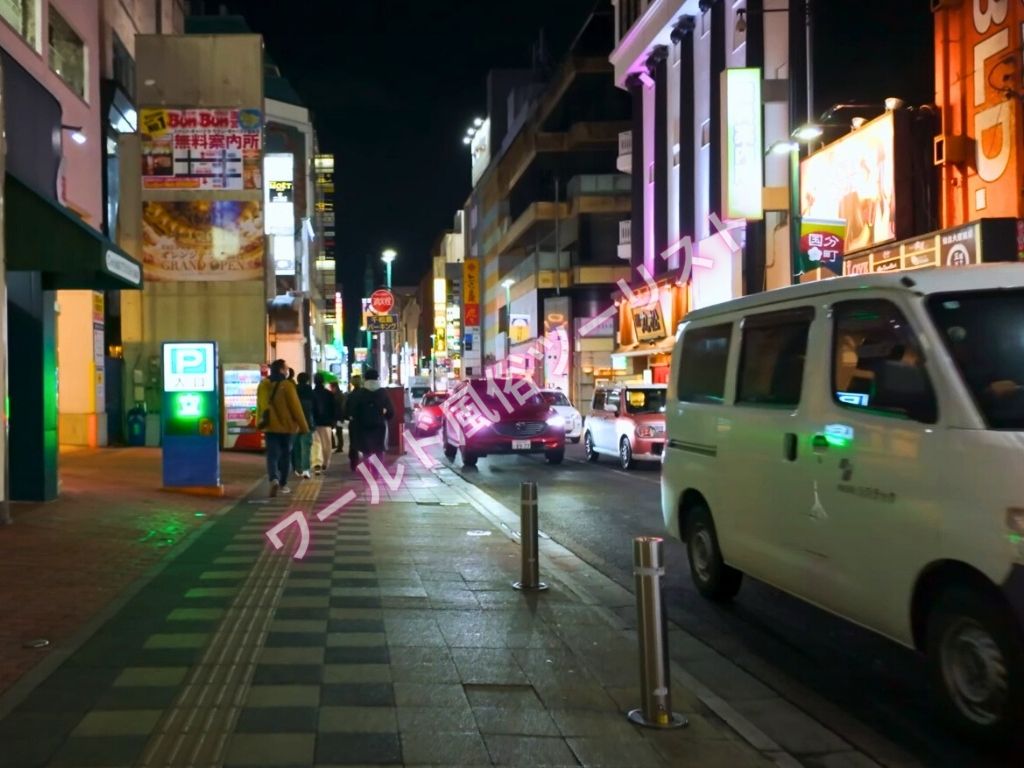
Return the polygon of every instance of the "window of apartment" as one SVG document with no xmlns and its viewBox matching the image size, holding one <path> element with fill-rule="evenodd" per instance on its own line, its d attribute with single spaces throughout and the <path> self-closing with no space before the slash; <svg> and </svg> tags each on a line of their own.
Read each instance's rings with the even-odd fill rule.
<svg viewBox="0 0 1024 768">
<path fill-rule="evenodd" d="M 685 402 L 722 404 L 724 398 L 727 364 L 732 328 L 731 323 L 701 328 L 689 329 L 684 333 L 679 361 L 678 400 Z"/>
<path fill-rule="evenodd" d="M 39 0 L 0 0 L 0 17 L 12 27 L 29 45 L 38 50 L 38 40 Z"/>
<path fill-rule="evenodd" d="M 135 63 L 127 48 L 114 33 L 113 38 L 113 79 L 122 86 L 126 93 L 135 94 Z"/>
<path fill-rule="evenodd" d="M 769 406 L 795 406 L 799 404 L 810 323 L 813 319 L 813 309 L 808 309 L 751 316 L 744 321 L 736 403 Z"/>
<path fill-rule="evenodd" d="M 59 13 L 51 6 L 49 10 L 49 28 L 48 32 L 49 50 L 49 66 L 79 96 L 84 99 L 87 97 L 86 88 L 86 51 L 83 41 Z M 1 5 L 6 0 L 0 0 Z"/>
</svg>

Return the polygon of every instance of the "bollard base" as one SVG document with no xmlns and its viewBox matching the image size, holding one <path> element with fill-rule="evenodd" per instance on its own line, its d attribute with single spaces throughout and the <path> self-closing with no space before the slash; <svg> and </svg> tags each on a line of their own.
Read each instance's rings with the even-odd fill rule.
<svg viewBox="0 0 1024 768">
<path fill-rule="evenodd" d="M 549 587 L 545 582 L 540 582 L 535 586 L 527 586 L 521 581 L 517 581 L 512 584 L 514 589 L 522 591 L 545 591 L 549 589 Z"/>
<path fill-rule="evenodd" d="M 682 728 L 688 725 L 688 721 L 686 717 L 678 713 L 670 712 L 670 717 L 664 722 L 652 721 L 647 719 L 644 714 L 642 709 L 637 708 L 629 712 L 627 716 L 628 720 L 634 724 L 649 728 L 668 729 Z"/>
</svg>

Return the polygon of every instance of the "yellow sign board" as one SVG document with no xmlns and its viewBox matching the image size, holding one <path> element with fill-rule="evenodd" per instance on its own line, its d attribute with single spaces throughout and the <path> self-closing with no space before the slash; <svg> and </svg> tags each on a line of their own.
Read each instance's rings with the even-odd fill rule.
<svg viewBox="0 0 1024 768">
<path fill-rule="evenodd" d="M 463 304 L 479 304 L 479 259 L 466 259 L 463 263 Z"/>
</svg>

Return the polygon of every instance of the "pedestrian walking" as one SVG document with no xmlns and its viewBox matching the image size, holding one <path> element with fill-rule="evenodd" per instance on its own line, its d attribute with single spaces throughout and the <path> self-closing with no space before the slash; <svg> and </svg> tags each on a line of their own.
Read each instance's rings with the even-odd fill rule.
<svg viewBox="0 0 1024 768">
<path fill-rule="evenodd" d="M 335 440 L 334 453 L 344 453 L 344 425 L 345 403 L 346 396 L 339 386 L 338 382 L 333 382 L 329 385 L 335 404 L 335 411 L 337 415 L 337 420 L 335 424 Z"/>
<path fill-rule="evenodd" d="M 364 373 L 364 385 L 351 393 L 348 398 L 347 411 L 350 421 L 350 461 L 354 470 L 360 454 L 381 456 L 384 452 L 387 426 L 388 421 L 394 416 L 394 410 L 387 394 L 380 386 L 378 371 L 368 368 Z M 353 424 L 356 432 L 352 433 Z"/>
<path fill-rule="evenodd" d="M 308 373 L 302 372 L 297 375 L 297 394 L 307 426 L 305 430 L 298 433 L 294 442 L 292 459 L 296 475 L 305 478 L 311 478 L 311 453 L 314 430 L 313 405 L 313 392 Z"/>
<path fill-rule="evenodd" d="M 329 469 L 333 452 L 332 439 L 332 432 L 338 422 L 340 415 L 334 395 L 327 387 L 322 373 L 315 373 L 314 378 L 313 401 L 312 414 L 315 433 L 314 442 L 319 451 L 319 461 L 314 460 L 313 464 L 314 472 L 318 474 Z"/>
<path fill-rule="evenodd" d="M 352 416 L 350 409 L 353 395 L 362 388 L 362 377 L 357 375 L 352 377 L 350 381 L 351 390 L 346 397 L 343 413 L 343 419 L 348 422 L 349 444 L 349 448 L 348 452 L 351 470 L 355 471 L 357 465 L 359 460 L 359 452 L 357 446 L 359 441 L 358 434 L 359 428 Z"/>
<path fill-rule="evenodd" d="M 295 385 L 286 376 L 287 366 L 284 360 L 277 360 L 271 363 L 269 377 L 261 381 L 257 390 L 257 411 L 260 415 L 259 428 L 265 432 L 267 470 L 270 483 L 270 496 L 290 493 L 288 482 L 293 441 L 299 432 L 308 432 L 309 426 L 305 418 Z"/>
</svg>

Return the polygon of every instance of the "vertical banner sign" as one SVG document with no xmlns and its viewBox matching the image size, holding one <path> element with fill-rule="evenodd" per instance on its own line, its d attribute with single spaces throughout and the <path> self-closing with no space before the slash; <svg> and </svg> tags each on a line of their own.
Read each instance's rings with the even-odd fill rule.
<svg viewBox="0 0 1024 768">
<path fill-rule="evenodd" d="M 463 287 L 464 320 L 466 326 L 476 326 L 480 324 L 479 277 L 479 260 L 474 258 L 467 258 L 463 263 Z"/>
<path fill-rule="evenodd" d="M 161 425 L 163 478 L 164 486 L 170 488 L 207 489 L 220 487 L 220 411 L 217 350 L 216 342 L 165 342 L 162 346 L 163 375 Z"/>
<path fill-rule="evenodd" d="M 800 234 L 799 273 L 807 272 L 818 268 L 828 269 L 835 277 L 843 274 L 844 245 L 846 234 L 846 222 L 839 220 L 819 220 L 803 218 L 800 223 Z"/>
<path fill-rule="evenodd" d="M 100 414 L 105 412 L 105 311 L 104 294 L 100 292 L 93 292 L 93 355 L 95 404 L 93 412 Z"/>
<path fill-rule="evenodd" d="M 763 138 L 762 125 L 761 70 L 757 68 L 734 68 L 724 70 L 721 74 L 722 104 L 722 154 L 724 165 L 722 176 L 722 203 L 723 217 L 727 219 L 748 219 L 759 220 L 763 218 Z"/>
<path fill-rule="evenodd" d="M 974 140 L 976 172 L 967 176 L 969 220 L 996 217 L 1018 217 L 1021 212 L 1021 165 L 1022 133 L 1018 123 L 1019 99 L 1007 97 L 1020 91 L 1021 31 L 1015 22 L 1021 3 L 1008 0 L 970 0 L 947 12 L 959 15 L 965 33 L 959 46 L 960 55 L 967 63 L 962 79 L 966 86 L 967 133 Z"/>
</svg>

